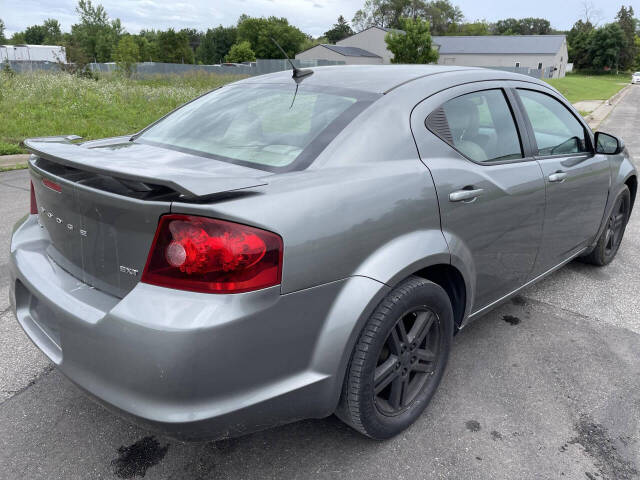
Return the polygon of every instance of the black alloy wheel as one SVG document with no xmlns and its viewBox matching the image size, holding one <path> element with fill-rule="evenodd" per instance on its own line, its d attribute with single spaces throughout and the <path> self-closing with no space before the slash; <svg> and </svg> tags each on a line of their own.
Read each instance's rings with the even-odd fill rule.
<svg viewBox="0 0 640 480">
<path fill-rule="evenodd" d="M 354 347 L 344 380 L 342 393 L 336 414 L 340 419 L 360 432 L 374 439 L 386 439 L 398 434 L 418 419 L 435 393 L 444 373 L 451 347 L 454 328 L 453 313 L 450 298 L 442 287 L 426 279 L 413 276 L 403 281 L 388 293 L 371 315 L 364 326 Z"/>
<path fill-rule="evenodd" d="M 606 256 L 613 256 L 618 250 L 622 240 L 629 214 L 629 201 L 628 197 L 622 195 L 617 198 L 616 203 L 609 218 L 605 232 L 604 251 Z"/>
<path fill-rule="evenodd" d="M 615 257 L 620 247 L 631 212 L 631 199 L 630 192 L 627 186 L 624 186 L 616 198 L 613 208 L 607 220 L 604 228 L 593 250 L 581 258 L 582 261 L 599 266 L 603 266 L 609 264 Z"/>
<path fill-rule="evenodd" d="M 423 306 L 410 310 L 400 317 L 389 334 L 380 353 L 375 371 L 374 380 L 375 402 L 378 409 L 382 414 L 390 416 L 399 414 L 407 409 L 412 403 L 428 381 L 432 378 L 437 366 L 440 331 L 436 314 L 427 307 Z"/>
</svg>

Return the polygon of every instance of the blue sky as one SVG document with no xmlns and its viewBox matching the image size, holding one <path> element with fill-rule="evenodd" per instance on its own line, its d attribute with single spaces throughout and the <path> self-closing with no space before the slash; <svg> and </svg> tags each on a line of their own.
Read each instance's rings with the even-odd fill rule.
<svg viewBox="0 0 640 480">
<path fill-rule="evenodd" d="M 245 13 L 254 16 L 284 16 L 306 33 L 319 36 L 329 28 L 340 13 L 349 20 L 365 0 L 178 0 L 174 1 L 158 0 L 103 0 L 102 3 L 112 18 L 120 18 L 128 32 L 135 33 L 144 28 L 165 29 L 169 27 L 206 29 L 213 26 L 234 24 L 240 14 Z M 460 6 L 467 20 L 484 19 L 492 21 L 508 17 L 544 17 L 549 19 L 555 28 L 568 29 L 582 15 L 584 0 L 453 0 L 454 4 Z M 75 0 L 0 0 L 0 16 L 4 21 L 9 35 L 30 25 L 37 24 L 50 17 L 57 18 L 66 31 L 76 21 Z M 597 12 L 601 24 L 612 21 L 622 2 L 614 0 L 590 0 Z M 631 6 L 640 18 L 640 0 L 628 0 L 623 3 Z"/>
</svg>

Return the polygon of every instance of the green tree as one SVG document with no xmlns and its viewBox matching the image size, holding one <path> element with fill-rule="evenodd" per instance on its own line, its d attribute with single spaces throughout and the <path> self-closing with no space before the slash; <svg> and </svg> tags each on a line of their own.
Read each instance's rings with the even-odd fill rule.
<svg viewBox="0 0 640 480">
<path fill-rule="evenodd" d="M 199 63 L 208 64 L 214 64 L 221 63 L 229 52 L 231 46 L 236 43 L 237 35 L 237 29 L 235 26 L 229 27 L 224 27 L 221 25 L 213 29 L 208 29 L 204 35 L 200 44 L 196 51 L 196 59 Z"/>
<path fill-rule="evenodd" d="M 468 23 L 464 23 L 452 25 L 447 33 L 449 35 L 460 35 L 473 36 L 490 35 L 490 26 L 485 20 Z"/>
<path fill-rule="evenodd" d="M 391 31 L 385 36 L 385 40 L 387 47 L 393 54 L 392 63 L 417 64 L 431 63 L 437 61 L 439 55 L 437 51 L 432 48 L 431 36 L 429 30 L 429 23 L 419 18 L 414 19 L 408 18 L 403 18 L 399 21 L 401 29 L 405 32 L 395 31 Z"/>
<path fill-rule="evenodd" d="M 397 4 L 397 0 L 391 3 L 394 0 L 365 0 L 363 8 L 356 11 L 351 23 L 358 32 L 374 26 L 385 28 L 391 27 L 394 19 L 394 10 L 398 11 Z M 403 11 L 402 10 L 397 14 L 399 19 Z"/>
<path fill-rule="evenodd" d="M 12 36 L 8 43 L 14 45 L 22 44 L 26 44 L 27 43 L 25 37 L 25 32 L 17 32 L 12 35 Z"/>
<path fill-rule="evenodd" d="M 622 5 L 617 14 L 616 19 L 617 23 L 624 33 L 624 44 L 620 54 L 620 68 L 624 70 L 630 69 L 634 64 L 637 52 L 635 41 L 636 33 L 637 21 L 634 17 L 633 6 L 626 8 Z"/>
<path fill-rule="evenodd" d="M 196 51 L 202 41 L 203 33 L 194 29 L 182 29 L 178 32 L 185 35 L 188 37 L 188 42 L 195 56 Z"/>
<path fill-rule="evenodd" d="M 363 8 L 357 11 L 352 21 L 354 28 L 359 31 L 372 26 L 401 29 L 400 18 L 422 19 L 429 22 L 432 34 L 443 35 L 454 27 L 451 26 L 462 22 L 463 14 L 459 7 L 455 6 L 448 0 L 435 0 L 431 1 L 417 0 L 366 0 Z"/>
<path fill-rule="evenodd" d="M 0 19 L 0 43 L 6 43 L 7 41 L 7 40 L 4 35 L 5 27 L 5 25 L 2 19 Z"/>
<path fill-rule="evenodd" d="M 354 34 L 354 32 L 351 28 L 348 23 L 342 15 L 340 15 L 337 20 L 337 23 L 333 25 L 333 27 L 324 34 L 328 42 L 334 44 L 341 40 L 350 36 Z"/>
<path fill-rule="evenodd" d="M 275 39 L 290 58 L 294 58 L 295 54 L 300 51 L 306 39 L 305 34 L 297 28 L 289 24 L 287 18 L 268 17 L 270 18 L 256 18 L 242 15 L 239 20 L 237 28 L 237 43 L 248 41 L 257 58 L 267 59 L 280 58 L 284 58 L 284 56 L 270 38 Z"/>
<path fill-rule="evenodd" d="M 177 32 L 170 28 L 168 31 L 158 32 L 157 40 L 159 52 L 159 61 L 169 63 L 177 63 L 194 64 L 194 55 L 189 42 L 189 38 L 185 32 Z"/>
<path fill-rule="evenodd" d="M 307 35 L 304 42 L 300 47 L 300 51 L 304 51 L 309 49 L 317 45 L 321 44 L 325 44 L 332 43 L 327 39 L 328 38 L 323 36 L 321 37 L 315 38 L 311 37 L 313 36 Z"/>
<path fill-rule="evenodd" d="M 49 18 L 45 21 L 43 25 L 34 25 L 25 29 L 24 34 L 24 40 L 27 44 L 38 45 L 53 45 L 60 44 L 62 39 L 62 34 L 59 22 L 57 20 Z"/>
<path fill-rule="evenodd" d="M 33 25 L 25 29 L 24 34 L 25 43 L 32 45 L 42 45 L 46 34 L 44 27 L 40 25 Z"/>
<path fill-rule="evenodd" d="M 136 43 L 138 44 L 140 61 L 147 62 L 160 61 L 160 51 L 158 43 L 158 33 L 154 30 L 141 30 L 139 34 L 135 36 Z"/>
<path fill-rule="evenodd" d="M 567 42 L 569 58 L 569 62 L 573 62 L 575 70 L 588 69 L 592 67 L 589 49 L 589 40 L 590 36 L 594 30 L 594 26 L 588 21 L 578 20 L 573 26 L 567 35 Z"/>
<path fill-rule="evenodd" d="M 45 35 L 43 44 L 48 45 L 61 45 L 63 37 L 59 21 L 55 19 L 50 18 L 44 21 L 43 27 L 45 31 Z"/>
<path fill-rule="evenodd" d="M 237 63 L 256 61 L 256 57 L 254 52 L 251 48 L 250 42 L 245 40 L 233 45 L 230 49 L 229 53 L 225 57 L 226 62 Z"/>
<path fill-rule="evenodd" d="M 617 23 L 612 23 L 595 30 L 590 34 L 588 44 L 588 52 L 591 65 L 594 69 L 601 70 L 618 70 L 620 63 L 621 53 L 625 45 L 625 39 L 624 32 Z"/>
<path fill-rule="evenodd" d="M 111 61 L 112 57 L 112 53 L 118 43 L 120 36 L 124 33 L 119 19 L 110 20 L 107 13 L 102 5 L 98 4 L 95 7 L 90 0 L 79 0 L 76 10 L 80 18 L 80 23 L 73 25 L 71 31 L 74 41 L 78 46 L 91 61 L 106 62 Z"/>
<path fill-rule="evenodd" d="M 130 35 L 123 35 L 119 41 L 113 56 L 117 66 L 118 70 L 128 77 L 130 77 L 135 72 L 136 64 L 139 60 L 139 47 L 134 37 Z"/>
<path fill-rule="evenodd" d="M 550 22 L 543 18 L 526 17 L 521 19 L 509 18 L 497 21 L 493 27 L 493 34 L 500 35 L 546 35 L 552 33 Z"/>
<path fill-rule="evenodd" d="M 636 55 L 633 65 L 634 70 L 636 70 L 640 69 L 640 37 L 636 36 L 634 40 Z"/>
<path fill-rule="evenodd" d="M 439 0 L 426 3 L 424 11 L 423 18 L 429 22 L 430 30 L 433 35 L 445 35 L 450 31 L 455 30 L 457 25 L 462 22 L 464 17 L 460 8 L 451 4 L 450 0 Z"/>
</svg>

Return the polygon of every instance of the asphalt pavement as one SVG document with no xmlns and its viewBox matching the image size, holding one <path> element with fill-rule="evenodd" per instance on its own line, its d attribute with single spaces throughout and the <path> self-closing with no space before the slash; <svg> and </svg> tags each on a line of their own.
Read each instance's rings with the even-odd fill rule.
<svg viewBox="0 0 640 480">
<path fill-rule="evenodd" d="M 0 423 L 0 479 L 83 479 L 94 478 L 207 479 L 280 478 L 418 479 L 433 478 L 481 479 L 640 479 L 640 213 L 634 211 L 618 256 L 610 266 L 598 268 L 574 262 L 472 324 L 455 337 L 451 362 L 440 389 L 419 421 L 402 435 L 383 443 L 365 439 L 335 419 L 309 420 L 222 442 L 182 443 L 155 435 L 123 420 L 89 400 L 57 372 L 24 335 L 8 307 L 8 244 L 12 225 L 28 210 L 28 180 L 26 171 L 0 173 Z M 634 86 L 599 128 L 624 138 L 632 154 L 640 158 L 640 86 Z"/>
</svg>

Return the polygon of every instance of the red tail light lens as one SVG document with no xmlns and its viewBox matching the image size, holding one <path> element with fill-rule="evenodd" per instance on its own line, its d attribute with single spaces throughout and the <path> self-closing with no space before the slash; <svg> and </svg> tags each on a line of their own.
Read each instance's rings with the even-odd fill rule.
<svg viewBox="0 0 640 480">
<path fill-rule="evenodd" d="M 36 214 L 38 213 L 38 209 L 35 194 L 33 183 L 31 180 L 30 185 L 30 214 Z"/>
<path fill-rule="evenodd" d="M 240 224 L 198 216 L 171 214 L 161 217 L 141 280 L 143 282 L 165 287 L 207 293 L 237 293 L 255 290 L 279 284 L 281 280 L 281 270 L 283 246 L 281 237 L 271 232 Z"/>
</svg>

